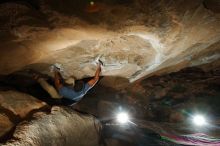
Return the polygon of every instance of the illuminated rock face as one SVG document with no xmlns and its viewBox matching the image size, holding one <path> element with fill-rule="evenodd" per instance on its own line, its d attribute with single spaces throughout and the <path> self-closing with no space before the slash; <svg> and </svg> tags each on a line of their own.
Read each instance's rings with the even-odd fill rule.
<svg viewBox="0 0 220 146">
<path fill-rule="evenodd" d="M 77 146 L 97 146 L 99 138 L 98 132 L 99 124 L 93 116 L 88 116 L 80 115 L 73 110 L 68 108 L 53 107 L 51 113 L 49 114 L 39 112 L 34 115 L 35 119 L 29 122 L 22 123 L 18 125 L 13 135 L 16 141 L 10 141 L 3 145 L 10 146 L 14 145 L 21 146 L 37 145 L 44 146 L 48 145 Z"/>
<path fill-rule="evenodd" d="M 46 146 L 46 145 L 79 146 L 77 145 L 85 146 L 89 145 L 92 146 L 97 146 L 99 141 L 100 124 L 94 116 L 88 115 L 84 115 L 75 111 L 71 108 L 54 106 L 52 108 L 44 102 L 41 101 L 27 94 L 16 91 L 1 91 L 0 94 L 0 143 L 7 146 L 18 145 L 22 146 L 37 145 Z"/>
<path fill-rule="evenodd" d="M 30 95 L 23 93 L 10 90 L 12 91 L 0 91 L 0 141 L 6 139 L 9 134 L 17 124 L 17 123 L 22 121 L 30 116 L 31 116 L 32 113 L 42 109 L 46 107 L 47 105 L 46 103 L 39 100 Z"/>
<path fill-rule="evenodd" d="M 1 107 L 8 110 L 14 114 L 14 115 L 19 117 L 21 118 L 25 118 L 31 111 L 40 109 L 46 105 L 46 103 L 39 100 L 35 98 L 34 97 L 27 94 L 22 93 L 15 91 L 1 91 L 0 94 L 0 107 Z"/>
<path fill-rule="evenodd" d="M 57 62 L 62 64 L 64 69 L 64 76 L 67 77 L 72 75 L 78 78 L 82 78 L 93 75 L 95 70 L 95 65 L 91 63 L 99 56 L 104 63 L 103 76 L 116 76 L 126 78 L 132 81 L 139 79 L 158 72 L 170 72 L 178 70 L 187 66 L 193 66 L 218 60 L 220 56 L 219 42 L 220 38 L 220 28 L 219 13 L 212 10 L 213 3 L 218 7 L 219 2 L 203 3 L 199 0 L 189 1 L 178 0 L 174 2 L 171 0 L 167 1 L 159 0 L 155 1 L 149 0 L 145 1 L 141 0 L 137 0 L 128 5 L 118 4 L 115 0 L 113 6 L 111 2 L 98 4 L 100 10 L 94 13 L 89 13 L 84 10 L 88 4 L 77 1 L 67 1 L 66 3 L 59 1 L 50 1 L 38 0 L 35 5 L 23 3 L 0 3 L 1 35 L 1 40 L 0 70 L 1 74 L 7 74 L 27 66 L 49 74 L 48 67 L 52 64 Z"/>
</svg>

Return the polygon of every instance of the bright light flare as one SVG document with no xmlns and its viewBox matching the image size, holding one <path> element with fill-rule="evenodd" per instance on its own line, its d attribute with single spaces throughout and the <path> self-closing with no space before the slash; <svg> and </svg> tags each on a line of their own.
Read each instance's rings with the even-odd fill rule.
<svg viewBox="0 0 220 146">
<path fill-rule="evenodd" d="M 91 1 L 90 4 L 92 6 L 95 4 L 94 1 Z"/>
<path fill-rule="evenodd" d="M 207 122 L 204 116 L 202 115 L 196 115 L 194 116 L 193 117 L 193 123 L 198 126 L 203 126 L 207 124 Z"/>
<path fill-rule="evenodd" d="M 128 122 L 129 120 L 129 115 L 125 112 L 120 112 L 122 113 L 118 113 L 117 116 L 117 122 L 122 123 L 120 124 L 124 124 Z"/>
</svg>

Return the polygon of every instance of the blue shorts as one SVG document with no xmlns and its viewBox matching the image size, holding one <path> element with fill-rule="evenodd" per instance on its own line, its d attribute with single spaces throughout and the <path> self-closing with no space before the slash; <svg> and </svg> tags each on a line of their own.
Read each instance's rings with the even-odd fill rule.
<svg viewBox="0 0 220 146">
<path fill-rule="evenodd" d="M 65 86 L 61 87 L 59 90 L 59 94 L 65 98 L 75 101 L 78 101 L 82 99 L 83 97 L 92 87 L 88 85 L 90 84 L 86 83 L 81 90 L 76 92 L 75 90 L 69 87 Z"/>
</svg>

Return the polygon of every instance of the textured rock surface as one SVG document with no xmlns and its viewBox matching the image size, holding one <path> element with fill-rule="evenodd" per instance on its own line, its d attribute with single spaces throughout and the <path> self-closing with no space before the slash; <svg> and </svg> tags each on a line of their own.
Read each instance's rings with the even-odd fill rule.
<svg viewBox="0 0 220 146">
<path fill-rule="evenodd" d="M 128 90 L 119 91 L 101 86 L 90 92 L 78 105 L 80 110 L 104 116 L 115 108 L 112 102 L 128 107 L 135 117 L 148 119 L 155 122 L 147 122 L 143 125 L 150 129 L 158 131 L 162 130 L 178 132 L 178 126 L 172 125 L 161 125 L 154 121 L 167 122 L 181 122 L 185 118 L 182 109 L 187 111 L 201 100 L 200 108 L 206 109 L 207 113 L 212 112 L 213 116 L 219 114 L 219 106 L 214 104 L 219 102 L 219 71 L 213 71 L 204 72 L 200 70 L 185 70 L 180 72 L 162 76 L 157 76 L 144 80 L 147 76 L 176 71 L 188 66 L 194 66 L 220 60 L 220 23 L 219 4 L 218 0 L 125 0 L 97 0 L 93 6 L 89 5 L 88 1 L 76 0 L 19 0 L 19 2 L 15 0 L 5 0 L 0 2 L 0 74 L 8 74 L 23 68 L 32 68 L 50 75 L 48 67 L 55 62 L 63 64 L 65 77 L 74 76 L 79 79 L 93 75 L 95 70 L 94 60 L 98 57 L 105 63 L 101 73 L 106 76 L 100 83 L 119 89 L 128 85 L 128 81 L 137 81 L 135 85 L 129 86 Z M 98 137 L 95 133 L 93 118 L 80 116 L 70 109 L 54 108 L 51 114 L 37 113 L 34 120 L 19 125 L 14 134 L 15 140 L 9 141 L 6 145 L 89 145 L 97 145 Z M 46 105 L 25 94 L 9 91 L 0 93 L 0 101 L 1 109 L 7 110 L 17 117 L 24 117 L 32 110 Z M 202 103 L 209 103 L 208 107 L 204 108 Z M 215 64 L 211 66 L 207 68 L 216 68 Z M 23 88 L 30 87 L 26 83 Z M 17 82 L 23 82 L 20 77 Z M 14 88 L 19 88 L 17 83 Z M 100 112 L 104 107 L 108 108 Z M 21 98 L 19 103 L 17 97 Z"/>
<path fill-rule="evenodd" d="M 142 125 L 146 131 L 151 130 L 158 133 L 165 132 L 176 134 L 188 134 L 196 132 L 204 132 L 188 123 L 186 112 L 191 113 L 196 110 L 205 113 L 211 117 L 213 124 L 219 124 L 218 114 L 220 111 L 218 103 L 219 103 L 219 66 L 217 62 L 214 64 L 211 64 L 200 67 L 206 69 L 206 71 L 194 67 L 192 68 L 187 68 L 178 72 L 164 75 L 151 77 L 140 82 L 137 82 L 129 86 L 127 90 L 118 91 L 112 88 L 103 86 L 99 84 L 92 89 L 77 105 L 79 110 L 91 113 L 98 116 L 103 120 L 113 118 L 117 112 L 122 108 L 129 112 L 133 118 L 132 121 Z M 55 125 L 61 125 L 57 120 L 57 118 L 65 123 L 71 123 L 72 120 L 78 119 L 78 117 L 74 115 L 65 113 L 66 111 L 72 113 L 73 111 L 69 109 L 58 108 L 53 107 L 52 114 L 37 113 L 34 117 L 34 121 L 25 122 L 24 124 L 19 125 L 15 133 L 15 140 L 18 137 L 22 139 L 23 143 L 20 141 L 13 141 L 11 145 L 19 144 L 21 145 L 25 145 L 27 140 L 23 140 L 26 134 L 31 135 L 31 139 L 34 134 L 32 128 L 44 127 L 48 132 L 52 132 L 52 136 L 56 136 L 58 131 Z M 115 132 L 119 133 L 119 135 L 127 137 L 131 142 L 136 142 L 133 128 L 131 131 L 121 130 L 117 127 L 115 127 Z M 123 145 L 123 141 L 116 140 L 113 136 L 106 140 L 109 145 L 114 144 Z M 220 134 L 218 129 L 211 127 L 208 131 L 210 135 L 218 137 Z M 26 143 L 38 143 L 41 138 L 44 131 L 39 128 L 42 132 L 37 132 L 37 141 L 31 140 Z M 69 133 L 63 134 L 67 137 L 72 134 L 77 134 L 65 129 L 65 127 L 60 127 Z M 57 143 L 67 145 L 62 138 L 60 138 L 61 142 L 56 141 L 53 143 Z M 154 136 L 151 138 L 156 140 L 156 142 L 160 142 L 160 138 Z M 27 84 L 23 86 L 19 86 L 19 88 L 30 88 Z M 209 70 L 209 66 L 214 66 L 215 70 Z M 65 119 L 67 115 L 68 118 L 74 116 L 69 121 Z M 173 144 L 165 144 L 164 143 L 156 145 L 175 145 Z M 54 142 L 50 140 L 48 145 Z M 49 139 L 52 137 L 48 137 L 43 135 L 43 136 Z M 73 128 L 78 130 L 76 131 L 81 131 L 75 127 Z M 22 75 L 17 78 L 21 79 Z M 53 126 L 53 130 L 49 129 Z M 57 116 L 53 116 L 54 113 Z M 137 120 L 139 119 L 145 119 L 143 120 Z M 150 141 L 152 139 L 148 137 Z"/>
<path fill-rule="evenodd" d="M 198 112 L 206 115 L 212 117 L 212 122 L 218 122 L 218 113 L 220 112 L 219 103 L 220 89 L 219 91 L 220 83 L 220 77 L 219 66 L 214 70 L 209 70 L 205 71 L 201 69 L 197 68 L 187 68 L 182 70 L 178 72 L 168 74 L 160 76 L 154 76 L 147 79 L 141 81 L 130 86 L 127 90 L 134 101 L 133 105 L 140 108 L 139 116 L 144 116 L 149 119 L 153 121 L 159 121 L 175 123 L 178 122 L 182 123 L 187 121 L 188 114 L 192 114 Z M 128 100 L 130 98 L 124 97 Z"/>
<path fill-rule="evenodd" d="M 193 113 L 199 111 L 213 117 L 209 118 L 218 123 L 218 119 L 220 110 L 219 105 L 219 100 L 220 92 L 219 88 L 220 78 L 219 65 L 217 66 L 214 65 L 215 70 L 202 70 L 202 68 L 207 69 L 207 66 L 200 66 L 201 68 L 187 68 L 177 72 L 163 75 L 153 76 L 147 79 L 131 84 L 125 89 L 121 90 L 117 90 L 114 88 L 106 87 L 99 84 L 92 89 L 78 104 L 77 109 L 94 114 L 102 118 L 114 116 L 121 107 L 128 111 L 132 113 L 132 115 L 139 119 L 144 119 L 152 121 L 157 121 L 173 123 L 182 123 L 186 122 L 188 116 L 187 113 Z M 208 66 L 212 66 L 210 63 Z"/>
<path fill-rule="evenodd" d="M 15 145 L 20 146 L 28 146 L 32 145 L 45 146 L 51 145 L 64 146 L 92 146 L 97 146 L 99 141 L 99 135 L 98 133 L 99 123 L 94 117 L 87 115 L 81 115 L 68 108 L 57 107 L 53 107 L 51 114 L 37 113 L 34 115 L 35 119 L 27 123 L 27 122 L 21 124 L 17 127 L 15 132 L 13 136 L 15 140 L 12 140 L 2 145 L 7 146 L 13 146 Z"/>
<path fill-rule="evenodd" d="M 5 114 L 1 113 L 0 114 L 0 137 L 4 136 L 4 135 L 12 129 L 14 125 Z"/>
<path fill-rule="evenodd" d="M 42 108 L 43 107 L 47 104 L 35 98 L 34 97 L 27 94 L 22 93 L 15 91 L 0 91 L 0 107 L 2 107 L 10 111 L 15 115 L 21 117 L 19 118 L 23 118 L 27 116 L 31 111 Z"/>
<path fill-rule="evenodd" d="M 192 66 L 218 60 L 220 55 L 219 43 L 220 37 L 220 28 L 219 13 L 214 10 L 213 6 L 218 7 L 219 3 L 214 0 L 211 2 L 196 0 L 192 1 L 188 0 L 170 0 L 166 1 L 162 0 L 135 0 L 127 5 L 116 3 L 120 1 L 112 1 L 104 0 L 103 3 L 98 3 L 95 12 L 85 10 L 89 3 L 77 0 L 72 1 L 68 0 L 64 2 L 60 0 L 51 1 L 38 0 L 29 4 L 23 0 L 23 3 L 0 3 L 0 9 L 1 11 L 0 16 L 1 22 L 0 27 L 2 43 L 0 45 L 1 50 L 0 61 L 0 69 L 1 73 L 6 74 L 22 68 L 26 66 L 48 73 L 48 66 L 56 62 L 63 64 L 64 70 L 64 75 L 67 77 L 73 75 L 79 78 L 94 75 L 95 66 L 91 64 L 99 54 L 105 65 L 103 69 L 103 75 L 117 76 L 127 78 L 131 81 L 133 81 L 158 71 L 167 72 L 178 70 L 187 66 Z"/>
</svg>

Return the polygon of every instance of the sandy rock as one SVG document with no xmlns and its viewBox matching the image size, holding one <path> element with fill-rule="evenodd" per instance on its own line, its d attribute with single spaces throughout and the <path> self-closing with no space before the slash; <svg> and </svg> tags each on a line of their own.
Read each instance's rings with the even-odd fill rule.
<svg viewBox="0 0 220 146">
<path fill-rule="evenodd" d="M 135 5 L 131 3 L 127 5 L 119 4 L 114 0 L 114 5 L 109 5 L 103 1 L 102 10 L 92 14 L 84 12 L 86 1 L 69 1 L 65 2 L 57 1 L 50 1 L 40 0 L 36 6 L 40 8 L 37 12 L 33 6 L 29 6 L 28 1 L 24 3 L 0 3 L 2 9 L 0 17 L 0 29 L 4 35 L 4 41 L 0 44 L 0 48 L 3 48 L 0 57 L 0 70 L 1 74 L 7 74 L 25 67 L 34 68 L 41 72 L 49 74 L 49 66 L 57 62 L 63 65 L 65 77 L 74 76 L 78 79 L 94 75 L 96 67 L 93 62 L 98 55 L 104 63 L 102 75 L 107 76 L 115 76 L 125 78 L 132 82 L 144 77 L 160 72 L 170 72 L 177 71 L 187 66 L 194 66 L 211 62 L 220 59 L 220 53 L 219 44 L 220 40 L 219 15 L 214 9 L 218 9 L 219 3 L 217 0 L 207 0 L 204 2 L 199 0 L 189 1 L 178 0 L 174 2 L 169 0 L 166 3 L 162 0 L 151 1 L 135 0 Z"/>
<path fill-rule="evenodd" d="M 99 136 L 98 132 L 100 124 L 93 116 L 87 115 L 82 115 L 69 108 L 54 107 L 51 114 L 47 115 L 43 114 L 42 115 L 38 114 L 35 120 L 21 124 L 17 127 L 13 137 L 20 140 L 14 140 L 5 144 L 4 146 L 11 146 L 15 145 L 20 146 L 28 146 L 32 145 L 45 146 L 51 145 L 56 146 L 94 146 L 98 146 Z"/>
<path fill-rule="evenodd" d="M 29 114 L 27 113 L 29 113 L 34 110 L 39 109 L 45 106 L 46 104 L 46 103 L 39 100 L 35 98 L 34 97 L 27 94 L 22 93 L 15 91 L 0 91 L 0 106 L 1 106 L 6 109 L 9 110 L 14 114 L 23 118 Z"/>
<path fill-rule="evenodd" d="M 0 137 L 4 136 L 4 135 L 12 129 L 14 125 L 9 119 L 7 116 L 1 113 L 0 114 Z"/>
</svg>

